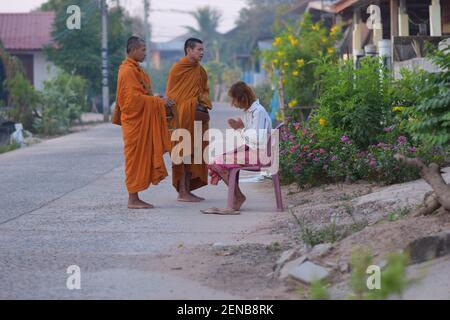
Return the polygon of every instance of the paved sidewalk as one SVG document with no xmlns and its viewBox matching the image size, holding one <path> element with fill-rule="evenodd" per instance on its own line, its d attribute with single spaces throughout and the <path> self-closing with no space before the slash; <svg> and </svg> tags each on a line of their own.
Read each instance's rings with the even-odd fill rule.
<svg viewBox="0 0 450 320">
<path fill-rule="evenodd" d="M 180 245 L 191 246 L 218 242 L 227 243 L 243 243 L 258 225 L 266 223 L 274 216 L 275 201 L 272 189 L 262 188 L 258 182 L 244 183 L 243 188 L 249 199 L 240 216 L 224 216 L 202 215 L 198 209 L 213 206 L 222 206 L 226 204 L 226 190 L 223 184 L 203 188 L 196 193 L 208 199 L 204 203 L 190 204 L 175 202 L 176 196 L 169 177 L 159 185 L 151 188 L 142 194 L 142 198 L 156 205 L 156 209 L 148 211 L 133 211 L 126 208 L 127 193 L 124 185 L 122 144 L 120 128 L 109 124 L 103 124 L 86 131 L 46 141 L 31 147 L 0 155 L 0 298 L 7 299 L 73 298 L 160 299 L 220 299 L 235 298 L 230 295 L 169 274 L 151 271 L 162 255 L 169 254 Z M 79 265 L 82 273 L 82 290 L 69 291 L 66 287 L 66 268 L 71 265 Z M 237 114 L 227 105 L 216 105 L 212 118 L 212 127 L 223 128 L 227 117 Z M 269 243 L 272 239 L 263 239 Z"/>
</svg>

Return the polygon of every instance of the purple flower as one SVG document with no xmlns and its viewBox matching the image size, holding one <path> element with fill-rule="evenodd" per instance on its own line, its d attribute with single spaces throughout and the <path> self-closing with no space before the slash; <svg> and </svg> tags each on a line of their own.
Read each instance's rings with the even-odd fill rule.
<svg viewBox="0 0 450 320">
<path fill-rule="evenodd" d="M 400 136 L 398 139 L 398 141 L 399 145 L 403 145 L 407 143 L 407 138 L 404 136 Z"/>
<path fill-rule="evenodd" d="M 317 162 L 320 161 L 320 158 L 315 157 L 314 159 L 313 157 L 313 161 Z"/>
<path fill-rule="evenodd" d="M 416 147 L 409 147 L 408 150 L 409 152 L 414 153 L 417 151 Z"/>
<path fill-rule="evenodd" d="M 382 130 L 385 132 L 390 132 L 394 129 L 391 127 L 387 127 Z"/>
<path fill-rule="evenodd" d="M 337 160 L 337 156 L 333 155 L 331 158 L 331 161 L 333 161 Z"/>
<path fill-rule="evenodd" d="M 370 165 L 368 166 L 375 167 L 377 163 L 374 159 L 371 159 L 368 164 Z"/>
<path fill-rule="evenodd" d="M 291 152 L 294 153 L 296 152 L 297 148 L 297 146 L 292 146 L 290 149 Z"/>
</svg>

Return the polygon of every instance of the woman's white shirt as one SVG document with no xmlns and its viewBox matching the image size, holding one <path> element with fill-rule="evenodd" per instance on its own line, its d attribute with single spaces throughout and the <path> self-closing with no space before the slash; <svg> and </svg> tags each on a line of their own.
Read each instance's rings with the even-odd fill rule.
<svg viewBox="0 0 450 320">
<path fill-rule="evenodd" d="M 243 129 L 238 130 L 244 143 L 252 149 L 266 149 L 267 145 L 267 137 L 271 134 L 272 124 L 271 120 L 267 112 L 264 107 L 260 103 L 257 99 L 244 113 L 244 117 L 243 119 L 244 125 Z"/>
</svg>

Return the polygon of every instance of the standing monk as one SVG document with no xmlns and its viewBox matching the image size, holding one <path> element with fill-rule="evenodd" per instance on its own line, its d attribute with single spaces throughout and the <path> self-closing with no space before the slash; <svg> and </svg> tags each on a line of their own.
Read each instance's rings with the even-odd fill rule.
<svg viewBox="0 0 450 320">
<path fill-rule="evenodd" d="M 191 153 L 187 155 L 191 160 L 190 164 L 185 161 L 180 164 L 172 164 L 172 169 L 173 173 L 172 177 L 174 186 L 178 192 L 178 201 L 193 202 L 198 202 L 204 199 L 193 194 L 191 191 L 199 188 L 208 184 L 208 167 L 203 158 L 203 153 L 209 142 L 203 142 L 201 147 L 202 151 L 202 163 L 196 165 L 193 160 L 194 132 L 194 123 L 196 116 L 196 112 L 207 112 L 212 109 L 212 104 L 209 98 L 208 77 L 206 72 L 200 63 L 204 55 L 204 48 L 202 40 L 191 38 L 185 42 L 184 52 L 186 56 L 180 59 L 170 70 L 167 86 L 167 96 L 176 102 L 175 112 L 175 116 L 172 122 L 172 127 L 185 129 L 189 131 L 191 135 Z M 208 121 L 202 121 L 202 135 L 208 130 Z M 186 152 L 182 155 L 186 158 Z"/>
<path fill-rule="evenodd" d="M 130 37 L 127 44 L 127 57 L 120 66 L 118 77 L 117 96 L 115 115 L 120 114 L 120 120 L 117 124 L 121 123 L 124 142 L 124 146 L 126 185 L 129 194 L 128 209 L 150 209 L 154 206 L 139 199 L 138 192 L 144 191 L 152 184 L 157 184 L 168 175 L 163 159 L 163 154 L 171 149 L 166 119 L 166 108 L 171 108 L 175 103 L 169 99 L 153 96 L 150 79 L 139 64 L 144 61 L 146 54 L 145 41 L 137 37 Z"/>
</svg>

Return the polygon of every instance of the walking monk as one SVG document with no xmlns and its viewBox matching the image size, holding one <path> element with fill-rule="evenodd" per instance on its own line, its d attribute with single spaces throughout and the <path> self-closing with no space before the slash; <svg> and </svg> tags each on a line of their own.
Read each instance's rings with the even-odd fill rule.
<svg viewBox="0 0 450 320">
<path fill-rule="evenodd" d="M 163 159 L 163 154 L 171 149 L 166 119 L 166 108 L 171 108 L 175 103 L 169 99 L 153 96 L 150 79 L 140 66 L 139 63 L 144 61 L 146 54 L 145 42 L 137 37 L 130 37 L 127 44 L 127 57 L 120 66 L 118 77 L 116 110 L 114 116 L 120 115 L 120 119 L 113 123 L 121 124 L 124 142 L 124 146 L 126 185 L 129 194 L 128 209 L 150 209 L 154 206 L 139 199 L 138 192 L 144 191 L 152 184 L 157 184 L 168 175 Z"/>
<path fill-rule="evenodd" d="M 175 111 L 175 116 L 171 123 L 172 127 L 185 129 L 189 131 L 191 135 L 191 150 L 186 150 L 182 155 L 184 159 L 190 158 L 190 161 L 184 161 L 180 164 L 172 164 L 172 179 L 173 185 L 178 192 L 178 201 L 191 202 L 198 202 L 204 199 L 193 194 L 191 191 L 199 188 L 208 184 L 208 167 L 203 158 L 203 152 L 208 145 L 207 141 L 202 143 L 201 148 L 202 159 L 200 164 L 194 163 L 193 151 L 194 147 L 194 121 L 199 120 L 206 115 L 207 119 L 202 121 L 202 136 L 208 129 L 209 118 L 208 111 L 212 109 L 212 104 L 209 98 L 208 77 L 206 72 L 200 63 L 204 55 L 204 48 L 202 40 L 191 38 L 185 42 L 184 52 L 186 56 L 182 58 L 174 65 L 170 71 L 167 86 L 167 96 L 176 102 Z M 175 147 L 178 143 L 174 143 L 171 147 Z"/>
</svg>

